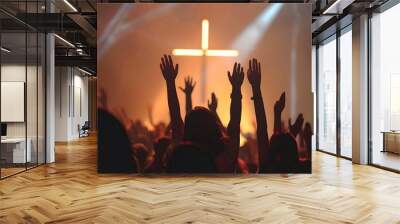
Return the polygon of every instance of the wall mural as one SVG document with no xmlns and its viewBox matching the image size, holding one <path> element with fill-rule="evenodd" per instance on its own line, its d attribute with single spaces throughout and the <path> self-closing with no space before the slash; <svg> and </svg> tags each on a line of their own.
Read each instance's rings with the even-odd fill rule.
<svg viewBox="0 0 400 224">
<path fill-rule="evenodd" d="M 204 3 L 200 4 L 144 3 L 140 4 L 98 4 L 98 171 L 102 173 L 117 172 L 140 173 L 223 173 L 242 174 L 265 173 L 311 173 L 311 147 L 313 112 L 313 97 L 311 89 L 311 4 L 257 3 Z"/>
</svg>

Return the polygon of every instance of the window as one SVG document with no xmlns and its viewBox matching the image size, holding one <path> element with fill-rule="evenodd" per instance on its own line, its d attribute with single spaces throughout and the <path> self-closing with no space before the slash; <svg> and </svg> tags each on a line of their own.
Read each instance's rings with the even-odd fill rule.
<svg viewBox="0 0 400 224">
<path fill-rule="evenodd" d="M 345 157 L 352 158 L 352 38 L 351 25 L 340 37 L 340 155 Z"/>
<path fill-rule="evenodd" d="M 400 171 L 400 103 L 399 99 L 400 93 L 400 65 L 399 61 L 400 43 L 400 32 L 398 25 L 400 18 L 400 3 L 381 13 L 374 14 L 371 20 L 371 77 L 370 118 L 371 122 L 370 129 L 370 135 L 372 143 L 370 153 L 371 161 L 373 164 Z"/>
<path fill-rule="evenodd" d="M 319 45 L 318 52 L 318 103 L 317 101 L 318 109 L 318 137 L 318 149 L 332 153 L 336 153 L 336 125 L 336 84 L 337 78 L 336 67 L 336 37 L 334 36 L 325 43 Z"/>
<path fill-rule="evenodd" d="M 317 136 L 318 150 L 337 155 L 342 157 L 351 159 L 352 155 L 352 26 L 350 25 L 344 28 L 326 40 L 319 44 L 317 54 L 317 68 L 318 66 L 317 83 L 318 88 L 317 93 Z"/>
</svg>

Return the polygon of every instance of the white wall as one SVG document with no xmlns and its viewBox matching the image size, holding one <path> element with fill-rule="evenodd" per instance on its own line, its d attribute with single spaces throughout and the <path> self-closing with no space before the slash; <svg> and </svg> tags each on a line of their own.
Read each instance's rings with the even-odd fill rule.
<svg viewBox="0 0 400 224">
<path fill-rule="evenodd" d="M 55 70 L 55 114 L 54 112 L 55 118 L 55 141 L 64 141 L 68 140 L 68 128 L 69 130 L 68 124 L 69 110 L 68 112 L 69 104 L 68 102 L 69 98 L 68 94 L 69 92 L 68 87 L 69 89 L 69 69 L 66 67 L 56 67 Z"/>
<path fill-rule="evenodd" d="M 71 135 L 75 138 L 79 136 L 78 130 L 77 128 L 78 124 L 83 125 L 85 121 L 88 121 L 88 104 L 89 106 L 88 99 L 88 79 L 85 75 L 85 77 L 81 76 L 82 72 L 81 74 L 80 72 L 78 76 L 75 72 L 74 79 L 74 93 L 73 91 L 74 97 L 73 95 L 74 102 L 72 125 Z"/>
<path fill-rule="evenodd" d="M 10 65 L 12 64 L 8 65 L 2 65 L 1 68 L 1 81 L 18 81 L 25 82 L 26 69 L 25 65 L 20 65 L 16 64 Z M 25 123 L 23 122 L 10 122 L 12 123 L 7 123 L 7 137 L 25 137 Z M 28 71 L 32 69 L 32 67 L 28 67 Z M 1 108 L 1 110 L 6 110 L 6 108 Z M 30 74 L 30 72 L 27 73 Z"/>
<path fill-rule="evenodd" d="M 26 83 L 25 77 L 26 73 L 27 68 L 28 79 L 30 83 L 33 80 L 29 76 L 32 74 L 36 75 L 36 67 L 31 66 L 25 67 L 25 65 L 20 65 L 12 64 L 14 65 L 1 65 L 1 81 L 4 82 L 14 82 L 12 81 L 22 82 Z M 7 137 L 25 137 L 25 122 L 7 122 Z M 34 101 L 31 99 L 28 97 L 36 97 L 36 89 L 31 88 L 27 88 L 27 98 L 28 96 L 27 102 Z M 35 117 L 30 118 L 30 113 L 27 113 L 29 123 L 34 118 L 36 122 L 36 114 L 34 114 Z M 1 108 L 1 110 L 5 110 L 8 108 Z M 34 105 L 30 105 L 36 108 L 36 104 Z M 36 86 L 36 81 L 35 83 L 31 83 Z M 28 125 L 28 129 L 29 127 L 32 125 Z"/>
<path fill-rule="evenodd" d="M 25 138 L 25 134 L 29 140 L 32 153 L 32 161 L 36 163 L 36 158 L 39 158 L 39 163 L 44 163 L 44 133 L 45 135 L 44 127 L 45 123 L 44 116 L 44 88 L 42 68 L 39 65 L 38 72 L 36 66 L 25 66 L 25 64 L 5 64 L 1 66 L 1 82 L 24 82 L 26 85 L 26 107 L 22 109 L 24 114 L 26 110 L 26 121 L 22 122 L 7 122 L 7 138 Z M 9 108 L 1 108 L 1 110 L 6 110 Z M 37 157 L 37 152 L 40 155 Z M 6 95 L 1 97 L 7 97 Z"/>
<path fill-rule="evenodd" d="M 25 65 L 20 65 L 16 64 L 10 65 L 12 64 L 8 65 L 2 65 L 1 68 L 1 81 L 18 81 L 25 82 L 26 69 Z M 12 123 L 7 123 L 7 137 L 25 137 L 25 123 L 23 122 L 10 122 Z M 28 67 L 28 71 L 32 69 L 32 67 Z M 6 108 L 1 108 L 1 110 L 6 110 Z M 30 72 L 27 73 L 30 74 Z"/>
<path fill-rule="evenodd" d="M 75 68 L 69 67 L 56 67 L 55 88 L 55 141 L 67 141 L 79 138 L 78 125 L 83 125 L 88 119 L 88 78 L 82 75 L 85 75 Z"/>
</svg>

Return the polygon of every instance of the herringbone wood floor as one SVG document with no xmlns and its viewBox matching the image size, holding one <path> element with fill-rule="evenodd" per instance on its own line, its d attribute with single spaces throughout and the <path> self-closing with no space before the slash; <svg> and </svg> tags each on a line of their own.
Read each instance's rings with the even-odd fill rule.
<svg viewBox="0 0 400 224">
<path fill-rule="evenodd" d="M 400 175 L 367 166 L 352 165 L 350 161 L 339 159 L 319 152 L 313 153 L 313 175 L 299 175 L 229 176 L 177 177 L 138 176 L 122 174 L 96 174 L 96 139 L 92 137 L 67 144 L 58 144 L 56 149 L 57 163 L 40 167 L 7 179 L 0 181 L 0 223 L 173 223 L 382 223 L 400 223 Z"/>
</svg>

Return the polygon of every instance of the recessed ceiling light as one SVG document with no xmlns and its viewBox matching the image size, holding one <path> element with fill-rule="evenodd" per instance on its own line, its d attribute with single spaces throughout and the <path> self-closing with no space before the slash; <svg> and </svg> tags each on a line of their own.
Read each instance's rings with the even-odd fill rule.
<svg viewBox="0 0 400 224">
<path fill-rule="evenodd" d="M 339 14 L 343 13 L 343 10 L 354 2 L 356 0 L 337 0 L 333 2 L 328 8 L 324 10 L 322 14 Z"/>
<path fill-rule="evenodd" d="M 93 74 L 83 69 L 78 67 L 78 71 L 79 70 L 84 73 L 90 76 L 94 75 Z"/>
<path fill-rule="evenodd" d="M 78 10 L 67 0 L 63 0 L 65 4 L 67 4 L 74 12 L 78 12 Z"/>
<path fill-rule="evenodd" d="M 1 51 L 8 53 L 9 53 L 11 52 L 12 51 L 4 47 L 1 47 Z"/>
<path fill-rule="evenodd" d="M 62 41 L 66 44 L 73 48 L 75 48 L 75 44 L 74 46 L 73 44 L 62 37 L 56 34 L 53 35 Z"/>
</svg>

